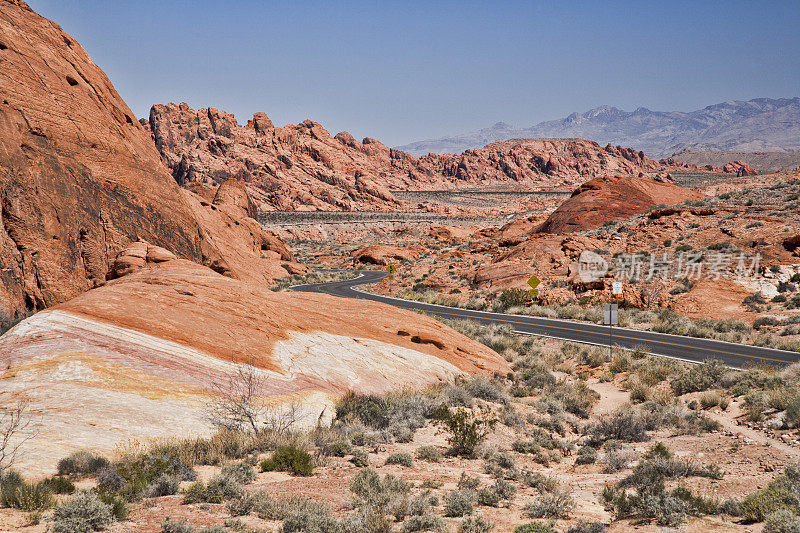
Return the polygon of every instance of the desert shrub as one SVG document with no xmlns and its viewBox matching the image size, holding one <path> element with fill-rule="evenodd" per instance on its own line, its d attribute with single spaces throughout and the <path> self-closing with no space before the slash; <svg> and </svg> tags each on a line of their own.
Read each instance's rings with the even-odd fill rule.
<svg viewBox="0 0 800 533">
<path fill-rule="evenodd" d="M 233 477 L 239 484 L 249 484 L 256 480 L 256 474 L 253 467 L 245 462 L 228 463 L 222 468 L 220 473 L 221 475 Z"/>
<path fill-rule="evenodd" d="M 98 475 L 98 481 L 101 488 L 108 491 L 116 491 L 128 501 L 138 500 L 148 492 L 150 486 L 159 478 L 164 475 L 174 477 L 180 480 L 192 481 L 197 477 L 194 470 L 181 461 L 178 448 L 161 448 L 142 453 L 129 454 L 123 457 L 117 462 L 101 471 Z"/>
<path fill-rule="evenodd" d="M 613 440 L 625 442 L 646 442 L 649 438 L 647 431 L 647 423 L 644 417 L 637 411 L 631 408 L 626 408 L 622 407 L 609 415 L 602 416 L 595 425 L 591 426 L 590 433 L 595 440 L 600 442 L 609 440 Z"/>
<path fill-rule="evenodd" d="M 630 450 L 625 450 L 618 446 L 610 447 L 605 451 L 601 460 L 604 473 L 614 473 L 626 469 L 635 458 L 635 453 Z"/>
<path fill-rule="evenodd" d="M 566 411 L 582 418 L 588 418 L 592 407 L 599 398 L 599 393 L 589 388 L 585 381 L 571 382 L 561 380 L 550 386 L 546 389 L 546 394 L 549 399 L 560 401 L 563 405 Z"/>
<path fill-rule="evenodd" d="M 597 461 L 598 455 L 596 449 L 590 446 L 582 446 L 578 451 L 577 457 L 575 463 L 579 465 L 587 464 L 591 464 Z"/>
<path fill-rule="evenodd" d="M 40 511 L 51 507 L 56 503 L 52 492 L 48 484 L 44 482 L 29 483 L 19 478 L 19 480 L 7 474 L 3 477 L 5 481 L 2 485 L 2 505 L 29 512 Z"/>
<path fill-rule="evenodd" d="M 410 485 L 406 482 L 393 476 L 388 474 L 381 478 L 376 471 L 370 468 L 363 468 L 353 479 L 350 486 L 350 490 L 362 501 L 362 505 L 372 506 L 378 509 L 387 510 L 392 503 L 398 500 L 406 497 L 410 490 Z"/>
<path fill-rule="evenodd" d="M 127 501 L 118 494 L 101 491 L 97 493 L 100 500 L 111 508 L 112 515 L 116 521 L 123 521 L 127 519 L 129 512 L 129 506 Z"/>
<path fill-rule="evenodd" d="M 518 439 L 512 443 L 512 449 L 519 453 L 526 453 L 533 454 L 541 452 L 541 446 L 535 442 L 531 440 L 520 440 Z"/>
<path fill-rule="evenodd" d="M 458 533 L 489 533 L 494 529 L 494 525 L 481 515 L 473 515 L 475 516 L 470 516 L 463 519 L 458 528 Z"/>
<path fill-rule="evenodd" d="M 532 522 L 530 523 L 522 524 L 515 527 L 514 533 L 559 533 L 554 527 L 554 523 L 552 522 L 545 523 L 541 522 Z"/>
<path fill-rule="evenodd" d="M 469 457 L 474 456 L 475 449 L 487 436 L 496 423 L 496 419 L 491 414 L 488 409 L 483 409 L 477 414 L 459 407 L 454 411 L 448 410 L 447 414 L 439 421 L 449 433 L 448 440 L 450 447 L 449 452 L 454 455 Z"/>
<path fill-rule="evenodd" d="M 161 533 L 196 533 L 196 528 L 184 520 L 174 520 L 167 518 L 162 525 Z"/>
<path fill-rule="evenodd" d="M 496 479 L 491 488 L 498 496 L 502 500 L 512 500 L 516 494 L 518 488 L 514 484 L 504 479 Z"/>
<path fill-rule="evenodd" d="M 535 489 L 541 493 L 555 491 L 558 487 L 558 480 L 554 477 L 542 474 L 539 472 L 533 472 L 529 470 L 523 470 L 521 478 L 522 483 Z"/>
<path fill-rule="evenodd" d="M 629 355 L 623 352 L 613 354 L 609 368 L 611 372 L 615 374 L 624 372 L 628 372 L 631 368 L 631 359 Z"/>
<path fill-rule="evenodd" d="M 339 440 L 328 444 L 323 447 L 323 454 L 336 457 L 344 457 L 352 453 L 353 448 L 350 442 L 343 440 Z"/>
<path fill-rule="evenodd" d="M 720 509 L 721 513 L 726 514 L 732 516 L 741 516 L 742 511 L 741 506 L 741 502 L 737 500 L 733 499 L 729 499 L 722 502 Z"/>
<path fill-rule="evenodd" d="M 96 493 L 89 491 L 81 491 L 75 495 L 68 501 L 55 509 L 53 516 L 53 533 L 85 533 L 91 531 L 96 531 L 104 529 L 113 522 L 114 518 L 111 506 L 104 503 L 100 500 Z"/>
<path fill-rule="evenodd" d="M 767 515 L 764 521 L 764 525 L 762 531 L 765 533 L 800 533 L 800 517 L 785 509 L 779 509 Z"/>
<path fill-rule="evenodd" d="M 109 466 L 109 462 L 106 458 L 85 450 L 79 450 L 58 461 L 57 470 L 59 475 L 89 475 L 94 474 L 104 468 Z"/>
<path fill-rule="evenodd" d="M 294 511 L 285 518 L 281 529 L 282 533 L 344 533 L 343 525 L 333 517 L 325 506 L 310 501 L 309 504 L 300 509 Z"/>
<path fill-rule="evenodd" d="M 459 489 L 447 493 L 444 497 L 444 510 L 445 516 L 452 517 L 459 517 L 472 514 L 474 510 L 475 497 L 475 493 L 470 490 Z"/>
<path fill-rule="evenodd" d="M 748 420 L 754 422 L 762 421 L 764 412 L 767 407 L 767 396 L 762 392 L 756 390 L 745 395 L 744 402 L 744 408 Z"/>
<path fill-rule="evenodd" d="M 619 487 L 640 486 L 645 486 L 649 484 L 656 484 L 665 479 L 672 479 L 682 477 L 697 476 L 720 479 L 724 476 L 718 466 L 698 467 L 689 461 L 677 458 L 663 443 L 656 443 L 648 449 L 631 474 L 619 482 Z"/>
<path fill-rule="evenodd" d="M 408 453 L 401 452 L 390 454 L 387 458 L 385 464 L 390 465 L 390 464 L 399 465 L 407 467 L 413 466 L 413 456 Z"/>
<path fill-rule="evenodd" d="M 440 517 L 430 514 L 426 514 L 424 515 L 414 515 L 407 518 L 403 521 L 402 531 L 405 532 L 430 531 L 439 531 L 444 529 L 447 523 Z"/>
<path fill-rule="evenodd" d="M 481 482 L 479 478 L 468 475 L 466 472 L 462 471 L 457 486 L 459 490 L 470 490 L 474 491 L 479 487 Z"/>
<path fill-rule="evenodd" d="M 158 497 L 176 494 L 178 492 L 181 479 L 175 475 L 163 474 L 151 482 L 145 491 L 145 497 Z"/>
<path fill-rule="evenodd" d="M 594 348 L 585 348 L 581 350 L 579 359 L 580 363 L 594 368 L 602 366 L 608 359 L 607 351 L 600 348 L 592 347 Z"/>
<path fill-rule="evenodd" d="M 653 485 L 637 487 L 632 494 L 623 489 L 615 489 L 608 487 L 604 489 L 602 497 L 606 504 L 607 509 L 613 510 L 617 519 L 626 518 L 636 518 L 644 520 L 655 520 L 657 524 L 664 526 L 677 526 L 688 516 L 700 516 L 719 512 L 719 506 L 715 501 L 692 493 L 687 488 L 679 487 L 669 492 L 664 489 L 663 483 L 657 483 Z"/>
<path fill-rule="evenodd" d="M 372 427 L 383 428 L 387 427 L 389 423 L 388 412 L 388 402 L 384 398 L 374 395 L 364 395 L 355 393 L 351 391 L 346 394 L 336 403 L 335 410 L 335 417 L 338 421 L 349 417 L 356 418 L 366 425 Z"/>
<path fill-rule="evenodd" d="M 496 507 L 499 505 L 500 499 L 499 495 L 493 490 L 487 487 L 484 487 L 479 489 L 476 493 L 476 501 L 479 506 L 485 506 Z"/>
<path fill-rule="evenodd" d="M 800 491 L 800 464 L 794 464 L 787 467 L 782 475 L 777 477 L 765 488 L 747 496 L 741 503 L 741 511 L 743 519 L 747 522 L 759 522 L 764 520 L 767 515 L 779 510 L 785 510 L 800 515 L 800 499 L 797 495 Z"/>
<path fill-rule="evenodd" d="M 59 475 L 60 476 L 55 476 L 45 479 L 42 483 L 47 487 L 55 494 L 72 494 L 76 489 L 75 484 L 65 476 Z"/>
<path fill-rule="evenodd" d="M 702 363 L 697 365 L 693 365 L 683 374 L 674 378 L 670 384 L 672 389 L 676 395 L 681 395 L 692 392 L 701 392 L 719 386 L 721 378 L 727 370 L 721 360 L 707 360 Z"/>
<path fill-rule="evenodd" d="M 279 446 L 273 453 L 271 458 L 263 460 L 260 464 L 261 471 L 283 471 L 291 473 L 292 475 L 307 476 L 312 475 L 314 466 L 312 456 L 307 452 L 294 445 Z"/>
<path fill-rule="evenodd" d="M 790 427 L 796 428 L 800 427 L 800 394 L 791 399 L 788 403 L 786 407 L 785 414 L 785 423 Z"/>
<path fill-rule="evenodd" d="M 575 502 L 567 491 L 563 490 L 557 489 L 542 494 L 524 508 L 524 513 L 531 518 L 567 519 L 575 506 Z"/>
<path fill-rule="evenodd" d="M 650 400 L 652 396 L 652 390 L 650 386 L 643 382 L 634 379 L 629 385 L 630 400 L 634 403 L 641 403 Z"/>
<path fill-rule="evenodd" d="M 709 409 L 713 407 L 719 406 L 722 400 L 721 395 L 716 391 L 710 391 L 703 393 L 700 397 L 700 406 L 704 409 Z"/>
<path fill-rule="evenodd" d="M 438 447 L 431 445 L 427 445 L 417 448 L 415 454 L 417 459 L 430 462 L 439 462 L 442 458 L 443 455 L 441 451 Z"/>
<path fill-rule="evenodd" d="M 184 493 L 183 502 L 187 504 L 192 503 L 222 503 L 227 500 L 239 498 L 243 495 L 243 490 L 235 475 L 221 473 L 211 478 L 206 485 L 201 481 L 197 481 L 188 487 Z"/>
<path fill-rule="evenodd" d="M 350 461 L 354 466 L 361 467 L 365 467 L 369 465 L 369 457 L 368 453 L 362 450 L 354 450 Z"/>
<path fill-rule="evenodd" d="M 605 524 L 598 522 L 588 522 L 581 520 L 568 529 L 567 528 L 567 533 L 600 533 L 605 532 L 606 528 Z"/>
<path fill-rule="evenodd" d="M 489 378 L 484 375 L 476 375 L 465 384 L 467 390 L 473 397 L 482 399 L 488 401 L 505 404 L 509 401 L 509 397 L 502 382 Z"/>
</svg>

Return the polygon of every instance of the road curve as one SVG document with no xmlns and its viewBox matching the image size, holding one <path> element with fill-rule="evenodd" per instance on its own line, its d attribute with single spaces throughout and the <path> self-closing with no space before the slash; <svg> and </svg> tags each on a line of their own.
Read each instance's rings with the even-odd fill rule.
<svg viewBox="0 0 800 533">
<path fill-rule="evenodd" d="M 510 324 L 517 333 L 544 336 L 603 346 L 616 345 L 626 348 L 646 346 L 651 353 L 691 362 L 701 362 L 707 359 L 721 359 L 729 367 L 742 368 L 759 364 L 780 367 L 800 361 L 800 353 L 699 338 L 641 331 L 618 327 L 611 328 L 600 325 L 564 320 L 468 310 L 395 298 L 363 291 L 358 287 L 376 283 L 385 277 L 387 273 L 380 271 L 363 271 L 359 277 L 343 281 L 295 286 L 293 290 L 307 292 L 319 292 L 341 297 L 372 300 L 402 308 L 427 312 L 445 318 L 469 319 L 484 324 Z"/>
</svg>

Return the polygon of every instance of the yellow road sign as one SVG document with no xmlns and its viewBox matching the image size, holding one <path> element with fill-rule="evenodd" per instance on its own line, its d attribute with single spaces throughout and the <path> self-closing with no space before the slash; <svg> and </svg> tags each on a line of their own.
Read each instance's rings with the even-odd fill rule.
<svg viewBox="0 0 800 533">
<path fill-rule="evenodd" d="M 537 286 L 541 283 L 539 279 L 534 275 L 527 281 L 527 284 L 531 287 L 530 294 L 531 296 L 535 296 L 538 295 L 538 291 Z"/>
<path fill-rule="evenodd" d="M 393 264 L 389 264 L 387 267 L 388 277 L 391 280 L 393 280 L 394 274 L 396 272 L 396 268 Z"/>
</svg>

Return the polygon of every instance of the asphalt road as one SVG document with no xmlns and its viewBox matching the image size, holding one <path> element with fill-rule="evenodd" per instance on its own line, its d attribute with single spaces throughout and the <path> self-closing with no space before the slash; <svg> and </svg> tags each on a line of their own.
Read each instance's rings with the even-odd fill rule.
<svg viewBox="0 0 800 533">
<path fill-rule="evenodd" d="M 363 271 L 360 277 L 344 281 L 296 286 L 293 290 L 307 292 L 319 292 L 341 297 L 372 300 L 407 309 L 423 311 L 445 318 L 469 319 L 484 324 L 509 324 L 519 333 L 544 336 L 603 346 L 616 345 L 627 348 L 645 345 L 651 353 L 691 362 L 701 362 L 707 359 L 721 359 L 729 367 L 742 368 L 758 364 L 776 366 L 783 366 L 800 361 L 799 353 L 698 338 L 641 331 L 618 327 L 611 327 L 572 321 L 476 311 L 400 299 L 365 292 L 358 287 L 375 283 L 386 277 L 386 273 L 381 271 Z"/>
</svg>

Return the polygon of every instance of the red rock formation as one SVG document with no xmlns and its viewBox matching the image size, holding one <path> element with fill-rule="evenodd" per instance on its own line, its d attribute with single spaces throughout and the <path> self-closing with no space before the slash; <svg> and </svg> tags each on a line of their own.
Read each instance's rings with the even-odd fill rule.
<svg viewBox="0 0 800 533">
<path fill-rule="evenodd" d="M 753 168 L 742 161 L 737 160 L 727 164 L 723 166 L 722 171 L 728 173 L 735 173 L 737 177 L 748 176 L 753 176 L 757 175 L 757 171 Z"/>
<path fill-rule="evenodd" d="M 365 138 L 361 143 L 345 131 L 332 136 L 320 125 L 311 121 L 275 128 L 265 115 L 259 114 L 242 128 L 233 116 L 213 108 L 195 111 L 185 104 L 155 105 L 151 111 L 149 124 L 155 143 L 179 183 L 204 182 L 213 184 L 233 176 L 246 182 L 250 193 L 263 209 L 353 210 L 358 209 L 398 209 L 402 205 L 390 194 L 389 189 L 417 189 L 450 188 L 461 185 L 504 185 L 508 186 L 563 185 L 573 186 L 601 174 L 635 175 L 669 170 L 673 167 L 652 161 L 644 154 L 628 148 L 606 146 L 580 139 L 533 139 L 504 141 L 458 155 L 446 154 L 417 157 L 387 147 L 375 139 Z"/>
<path fill-rule="evenodd" d="M 589 181 L 577 188 L 569 199 L 556 209 L 541 226 L 538 231 L 542 233 L 566 233 L 598 228 L 605 222 L 625 219 L 644 212 L 648 209 L 660 204 L 675 204 L 694 199 L 701 199 L 702 195 L 698 192 L 685 189 L 659 179 L 622 177 L 601 177 Z"/>
<path fill-rule="evenodd" d="M 0 0 L 0 209 L 0 321 L 64 301 L 105 281 L 112 259 L 130 243 L 142 239 L 182 257 L 215 265 L 226 255 L 221 240 L 214 245 L 206 238 L 218 224 L 239 224 L 235 221 L 254 213 L 252 206 L 229 214 L 225 222 L 218 217 L 205 217 L 202 228 L 192 209 L 155 148 L 148 132 L 138 121 L 107 78 L 78 43 L 54 23 L 36 14 L 21 0 Z M 268 120 L 257 116 L 253 128 L 268 128 Z M 227 202 L 226 187 L 219 191 L 219 202 Z"/>
<path fill-rule="evenodd" d="M 359 263 L 379 265 L 387 265 L 392 262 L 406 261 L 410 261 L 419 256 L 422 250 L 389 245 L 374 245 L 353 251 L 351 255 L 354 261 Z"/>
</svg>

